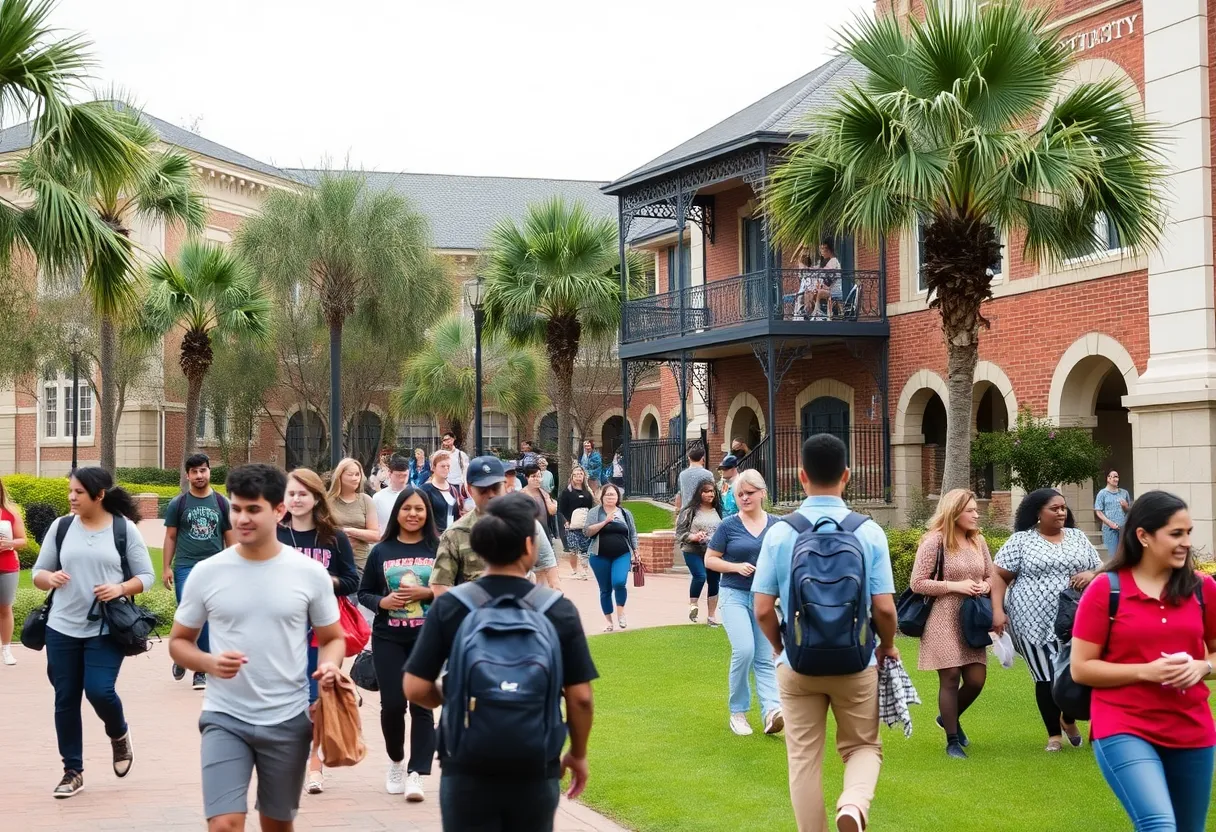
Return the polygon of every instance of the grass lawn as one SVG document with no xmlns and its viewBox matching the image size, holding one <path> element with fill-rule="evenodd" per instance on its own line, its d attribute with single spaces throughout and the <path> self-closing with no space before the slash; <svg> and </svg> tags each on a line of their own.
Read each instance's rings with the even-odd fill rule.
<svg viewBox="0 0 1216 832">
<path fill-rule="evenodd" d="M 633 514 L 638 534 L 649 533 L 658 530 L 669 530 L 674 528 L 674 515 L 672 511 L 645 501 L 628 500 L 623 505 Z"/>
<path fill-rule="evenodd" d="M 596 713 L 590 746 L 591 777 L 584 801 L 638 832 L 733 832 L 737 830 L 794 830 L 783 739 L 762 735 L 758 704 L 753 703 L 752 737 L 736 737 L 727 728 L 727 669 L 730 648 L 723 630 L 691 625 L 625 632 L 589 640 L 601 677 L 595 684 Z M 1033 699 L 1033 686 L 1023 662 L 1008 671 L 992 660 L 985 692 L 963 720 L 971 741 L 969 761 L 955 761 L 944 756 L 944 737 L 935 726 L 937 674 L 915 671 L 918 642 L 902 638 L 899 646 L 924 704 L 911 708 L 915 731 L 906 741 L 901 728 L 881 728 L 885 762 L 872 811 L 873 828 L 915 832 L 935 832 L 943 828 L 980 829 L 990 832 L 1122 832 L 1132 828 L 1101 776 L 1088 745 L 1051 755 L 1043 751 L 1046 739 Z M 842 767 L 829 729 L 824 775 L 826 802 L 833 806 L 840 790 Z M 1208 823 L 1216 829 L 1216 809 Z"/>
<path fill-rule="evenodd" d="M 149 552 L 154 568 L 156 579 L 154 583 L 154 587 L 160 586 L 160 578 L 162 570 L 162 563 L 163 553 L 161 548 L 150 548 Z M 32 573 L 32 569 L 23 569 L 19 574 L 19 579 L 18 588 L 33 588 L 31 577 Z"/>
</svg>

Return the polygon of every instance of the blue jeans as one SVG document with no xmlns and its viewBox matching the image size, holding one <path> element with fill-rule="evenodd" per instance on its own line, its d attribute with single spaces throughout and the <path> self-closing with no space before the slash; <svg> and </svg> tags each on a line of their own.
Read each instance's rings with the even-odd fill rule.
<svg viewBox="0 0 1216 832">
<path fill-rule="evenodd" d="M 601 609 L 604 615 L 611 615 L 613 611 L 613 595 L 615 594 L 616 605 L 623 608 L 627 599 L 627 581 L 630 573 L 631 555 L 627 553 L 613 558 L 607 558 L 597 555 L 590 557 L 589 562 L 599 588 L 599 596 Z"/>
<path fill-rule="evenodd" d="M 772 649 L 757 623 L 754 613 L 752 592 L 722 587 L 719 612 L 731 646 L 731 659 L 728 677 L 729 689 L 729 707 L 732 714 L 750 712 L 751 706 L 749 671 L 755 674 L 757 694 L 764 714 L 780 707 Z"/>
<path fill-rule="evenodd" d="M 706 571 L 704 555 L 691 552 L 682 552 L 684 559 L 691 576 L 689 598 L 698 600 L 702 591 L 708 581 L 708 597 L 713 598 L 719 595 L 720 572 L 712 571 Z"/>
<path fill-rule="evenodd" d="M 1092 742 L 1100 770 L 1132 821 L 1137 832 L 1203 832 L 1211 796 L 1214 761 L 1214 747 L 1180 749 L 1161 747 L 1131 734 L 1119 734 Z"/>
<path fill-rule="evenodd" d="M 177 602 L 180 606 L 184 586 L 193 568 L 197 564 L 189 563 L 181 565 L 175 563 L 173 568 L 174 584 L 174 589 Z M 202 652 L 209 653 L 209 633 L 208 626 L 205 622 L 197 640 L 197 646 Z"/>
<path fill-rule="evenodd" d="M 112 740 L 123 737 L 127 731 L 122 704 L 114 686 L 124 657 L 107 634 L 80 639 L 65 635 L 47 627 L 46 632 L 47 671 L 55 693 L 55 724 L 59 749 L 65 771 L 83 772 L 83 738 L 81 699 L 83 693 L 104 724 L 106 733 Z"/>
<path fill-rule="evenodd" d="M 1108 553 L 1108 558 L 1113 558 L 1115 554 L 1120 537 L 1121 530 L 1110 528 L 1104 524 L 1101 531 L 1104 545 Z"/>
<path fill-rule="evenodd" d="M 318 681 L 313 678 L 313 674 L 316 672 L 319 662 L 319 648 L 315 647 L 311 645 L 312 632 L 311 629 L 308 634 L 309 642 L 307 649 L 307 674 L 309 689 L 309 703 L 313 703 L 318 699 L 319 693 Z"/>
</svg>

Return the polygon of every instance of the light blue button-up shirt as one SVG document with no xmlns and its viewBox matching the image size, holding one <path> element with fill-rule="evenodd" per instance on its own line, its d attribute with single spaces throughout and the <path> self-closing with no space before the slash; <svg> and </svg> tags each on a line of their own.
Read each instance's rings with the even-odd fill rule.
<svg viewBox="0 0 1216 832">
<path fill-rule="evenodd" d="M 762 544 L 752 584 L 752 592 L 778 597 L 783 611 L 792 609 L 790 598 L 790 581 L 792 565 L 792 554 L 797 533 L 788 523 L 778 522 L 767 533 Z M 894 584 L 886 532 L 872 520 L 859 527 L 855 533 L 867 558 L 866 571 L 870 595 L 894 594 Z M 832 496 L 814 496 L 806 499 L 797 510 L 814 524 L 825 516 L 841 522 L 851 511 L 841 498 Z M 790 665 L 784 649 L 778 661 Z M 876 657 L 871 657 L 870 666 L 876 665 Z M 872 606 L 867 598 L 867 611 Z"/>
</svg>

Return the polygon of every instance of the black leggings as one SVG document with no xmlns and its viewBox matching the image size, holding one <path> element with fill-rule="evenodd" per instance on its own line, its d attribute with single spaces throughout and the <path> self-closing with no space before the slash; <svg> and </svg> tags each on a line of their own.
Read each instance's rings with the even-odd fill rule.
<svg viewBox="0 0 1216 832">
<path fill-rule="evenodd" d="M 404 644 L 373 636 L 373 663 L 381 698 L 380 722 L 388 756 L 394 763 L 404 760 L 405 722 L 407 704 L 410 712 L 410 756 L 406 771 L 430 775 L 436 748 L 436 735 L 433 711 L 413 703 L 407 703 L 403 692 L 403 668 L 415 642 Z"/>
<path fill-rule="evenodd" d="M 960 667 L 938 669 L 939 685 L 938 703 L 944 729 L 948 736 L 958 734 L 958 719 L 977 699 L 985 685 L 987 666 L 981 663 L 973 663 Z"/>
<path fill-rule="evenodd" d="M 1068 714 L 1062 712 L 1056 704 L 1052 695 L 1052 681 L 1035 681 L 1035 694 L 1038 708 L 1049 737 L 1060 736 L 1062 732 L 1061 721 L 1071 728 L 1075 723 L 1075 718 Z"/>
</svg>

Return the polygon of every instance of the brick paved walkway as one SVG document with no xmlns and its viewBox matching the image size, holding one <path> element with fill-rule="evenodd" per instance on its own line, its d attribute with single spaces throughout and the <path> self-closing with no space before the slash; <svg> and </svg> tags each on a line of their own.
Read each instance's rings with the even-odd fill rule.
<svg viewBox="0 0 1216 832">
<path fill-rule="evenodd" d="M 132 730 L 136 760 L 129 777 L 119 781 L 110 770 L 109 747 L 100 723 L 86 702 L 84 706 L 86 789 L 68 801 L 54 801 L 49 794 L 62 772 L 53 727 L 53 696 L 45 674 L 44 654 L 13 647 L 19 665 L 0 669 L 0 748 L 4 749 L 4 772 L 0 779 L 0 807 L 6 829 L 168 832 L 204 829 L 201 804 L 197 722 L 201 694 L 191 691 L 187 680 L 176 684 L 170 677 L 166 644 L 161 643 L 146 656 L 125 661 L 118 685 Z M 378 695 L 366 692 L 362 713 L 369 754 L 365 762 L 354 768 L 332 770 L 324 795 L 303 797 L 297 830 L 329 830 L 429 832 L 440 829 L 437 776 L 427 778 L 427 800 L 419 805 L 405 804 L 403 797 L 386 795 L 383 784 L 387 762 L 378 728 Z M 631 628 L 686 622 L 687 576 L 651 575 L 643 589 L 631 589 L 628 607 Z M 556 827 L 559 832 L 623 832 L 623 828 L 582 806 L 563 800 Z M 565 580 L 563 589 L 581 610 L 588 633 L 597 634 L 602 627 L 595 583 Z M 251 814 L 247 829 L 257 829 L 256 815 Z"/>
</svg>

